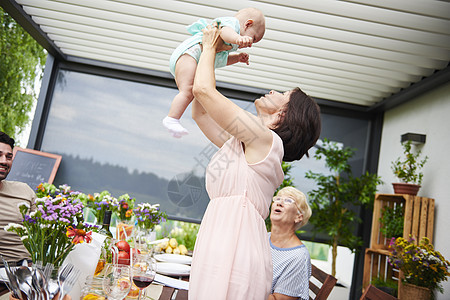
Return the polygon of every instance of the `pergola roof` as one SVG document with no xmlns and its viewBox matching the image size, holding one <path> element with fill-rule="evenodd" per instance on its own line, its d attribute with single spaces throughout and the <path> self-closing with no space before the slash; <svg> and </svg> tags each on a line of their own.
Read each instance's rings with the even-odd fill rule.
<svg viewBox="0 0 450 300">
<path fill-rule="evenodd" d="M 216 70 L 217 80 L 226 84 L 242 85 L 257 89 L 287 90 L 298 85 L 312 97 L 371 108 L 394 101 L 396 95 L 431 76 L 440 75 L 441 80 L 448 81 L 448 64 L 450 56 L 450 3 L 446 1 L 414 0 L 351 0 L 347 1 L 325 0 L 272 0 L 251 1 L 245 0 L 211 1 L 187 0 L 183 1 L 117 0 L 2 0 L 2 6 L 16 18 L 50 53 L 58 55 L 67 60 L 86 59 L 117 64 L 139 71 L 147 70 L 168 72 L 168 61 L 173 49 L 189 35 L 184 27 L 201 18 L 212 19 L 219 16 L 231 16 L 238 10 L 245 7 L 256 7 L 262 10 L 266 17 L 266 33 L 263 40 L 249 49 L 242 49 L 250 54 L 250 65 L 239 64 Z"/>
</svg>

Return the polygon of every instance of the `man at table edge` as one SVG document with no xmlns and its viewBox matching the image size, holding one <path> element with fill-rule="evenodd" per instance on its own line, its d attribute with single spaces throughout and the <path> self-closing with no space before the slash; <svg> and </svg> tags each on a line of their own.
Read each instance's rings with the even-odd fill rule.
<svg viewBox="0 0 450 300">
<path fill-rule="evenodd" d="M 20 238 L 16 233 L 4 231 L 5 226 L 11 223 L 22 223 L 22 217 L 18 208 L 18 204 L 23 202 L 28 203 L 33 210 L 35 209 L 35 202 L 36 194 L 26 183 L 5 180 L 11 169 L 13 162 L 13 151 L 15 140 L 0 130 L 0 207 L 1 211 L 0 218 L 0 254 L 9 262 L 17 264 L 21 264 L 25 260 L 30 259 L 30 255 L 22 243 Z M 0 292 L 4 284 L 0 282 Z M 3 266 L 3 262 L 1 260 L 0 265 Z"/>
</svg>

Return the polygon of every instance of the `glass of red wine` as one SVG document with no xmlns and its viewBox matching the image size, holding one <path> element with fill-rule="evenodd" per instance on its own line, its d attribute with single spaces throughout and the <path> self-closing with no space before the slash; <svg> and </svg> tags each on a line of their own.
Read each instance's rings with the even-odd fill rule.
<svg viewBox="0 0 450 300">
<path fill-rule="evenodd" d="M 143 290 L 149 286 L 153 281 L 155 277 L 156 273 L 156 261 L 148 254 L 136 254 L 133 259 L 132 276 L 133 283 L 139 288 L 139 293 L 138 300 L 141 300 Z"/>
</svg>

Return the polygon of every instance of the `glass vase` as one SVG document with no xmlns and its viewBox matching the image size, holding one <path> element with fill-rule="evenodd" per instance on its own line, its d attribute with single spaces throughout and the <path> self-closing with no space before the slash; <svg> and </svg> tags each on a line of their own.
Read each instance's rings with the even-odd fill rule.
<svg viewBox="0 0 450 300">
<path fill-rule="evenodd" d="M 135 228 L 135 221 L 131 219 L 127 220 L 126 219 L 122 219 L 117 222 L 116 227 L 116 239 L 118 240 L 122 240 L 129 241 L 132 237 L 133 232 Z"/>
<path fill-rule="evenodd" d="M 156 240 L 156 232 L 152 229 L 147 228 L 143 226 L 137 226 L 135 229 L 135 233 L 134 238 L 136 247 L 141 253 L 145 254 L 150 252 L 151 248 L 152 247 L 148 244 L 151 242 Z"/>
</svg>

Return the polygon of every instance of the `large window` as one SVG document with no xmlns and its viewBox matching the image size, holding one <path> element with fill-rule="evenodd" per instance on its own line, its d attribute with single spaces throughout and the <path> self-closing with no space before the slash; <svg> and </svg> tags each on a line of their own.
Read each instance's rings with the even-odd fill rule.
<svg viewBox="0 0 450 300">
<path fill-rule="evenodd" d="M 209 200 L 205 190 L 205 168 L 210 158 L 217 148 L 206 139 L 192 119 L 190 106 L 182 118 L 182 124 L 189 130 L 190 134 L 180 139 L 173 138 L 162 125 L 162 120 L 168 112 L 171 102 L 178 90 L 175 89 L 65 70 L 61 70 L 58 74 L 41 148 L 43 151 L 60 154 L 63 158 L 54 184 L 68 183 L 73 189 L 88 193 L 100 192 L 108 189 L 115 197 L 128 193 L 139 202 L 160 203 L 163 210 L 173 217 L 189 220 L 200 220 Z M 237 104 L 243 107 L 253 107 L 252 103 L 235 100 Z"/>
<path fill-rule="evenodd" d="M 166 116 L 173 98 L 177 94 L 177 89 L 67 70 L 59 70 L 41 145 L 41 151 L 61 154 L 63 158 L 54 184 L 68 183 L 73 189 L 88 193 L 100 192 L 107 189 L 116 197 L 128 193 L 139 202 L 160 203 L 162 209 L 172 217 L 184 220 L 200 221 L 206 208 L 209 199 L 205 190 L 205 167 L 217 149 L 205 138 L 192 119 L 189 106 L 181 121 L 190 133 L 181 139 L 173 138 L 162 125 L 162 119 Z M 368 121 L 359 119 L 322 114 L 323 128 L 321 138 L 325 137 L 359 149 L 353 165 L 356 173 L 362 171 L 367 135 Z M 310 149 L 311 158 L 306 158 L 294 163 L 291 174 L 297 187 L 306 193 L 313 188 L 314 184 L 303 178 L 307 170 L 322 171 L 324 164 L 313 159 L 314 149 Z M 253 102 L 232 100 L 240 106 L 254 113 Z"/>
</svg>

